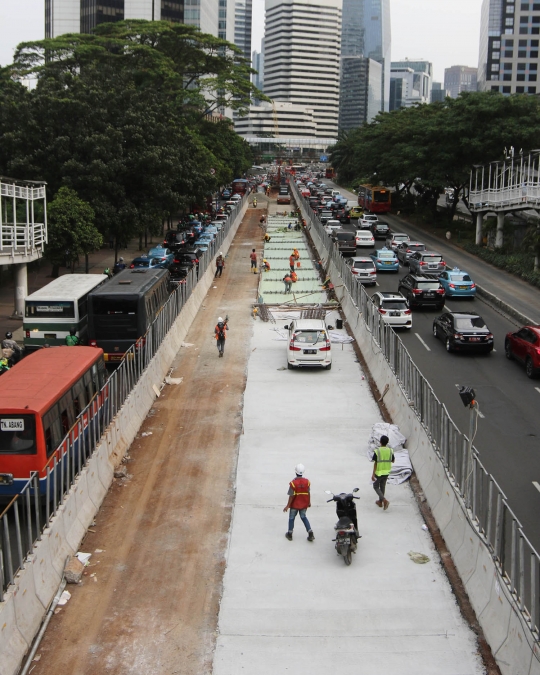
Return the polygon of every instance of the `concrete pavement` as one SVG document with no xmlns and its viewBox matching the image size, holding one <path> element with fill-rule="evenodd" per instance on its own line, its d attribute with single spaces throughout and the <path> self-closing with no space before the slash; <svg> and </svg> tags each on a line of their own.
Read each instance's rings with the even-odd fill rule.
<svg viewBox="0 0 540 675">
<path fill-rule="evenodd" d="M 364 674 L 383 672 L 387 675 L 471 675 L 485 672 L 476 650 L 475 636 L 462 618 L 428 533 L 422 529 L 422 520 L 408 483 L 386 489 L 391 508 L 384 512 L 376 506 L 370 478 L 372 467 L 365 453 L 371 426 L 382 419 L 351 345 L 333 345 L 333 369 L 289 371 L 286 367 L 286 342 L 276 340 L 275 328 L 288 323 L 278 319 L 276 324 L 255 321 L 244 401 L 243 433 L 240 440 L 236 496 L 219 619 L 219 629 L 213 667 L 213 675 L 276 675 L 294 672 L 326 675 L 336 669 Z M 326 489 L 337 493 L 359 486 L 361 501 L 357 503 L 359 530 L 363 536 L 349 568 L 335 552 L 333 526 L 336 520 L 334 505 L 326 503 Z M 297 462 L 304 462 L 312 491 L 312 508 L 307 512 L 316 538 L 311 544 L 298 517 L 292 543 L 285 539 L 287 488 Z M 409 550 L 428 554 L 430 563 L 417 565 L 408 556 Z"/>
</svg>

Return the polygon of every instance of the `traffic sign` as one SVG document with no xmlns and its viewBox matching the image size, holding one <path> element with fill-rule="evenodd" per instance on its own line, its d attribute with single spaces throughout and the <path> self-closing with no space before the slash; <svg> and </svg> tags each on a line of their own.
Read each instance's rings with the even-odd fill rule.
<svg viewBox="0 0 540 675">
<path fill-rule="evenodd" d="M 321 155 L 320 157 L 320 161 L 323 162 L 327 162 L 328 160 L 328 156 L 324 155 Z"/>
</svg>

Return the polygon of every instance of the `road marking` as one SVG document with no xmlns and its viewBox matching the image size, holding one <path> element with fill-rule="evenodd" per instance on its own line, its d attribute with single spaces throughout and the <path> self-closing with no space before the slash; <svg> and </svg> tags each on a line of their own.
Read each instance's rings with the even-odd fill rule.
<svg viewBox="0 0 540 675">
<path fill-rule="evenodd" d="M 535 387 L 536 391 L 540 393 L 540 388 L 539 387 Z"/>
<path fill-rule="evenodd" d="M 478 409 L 477 413 L 478 411 L 478 416 L 483 419 L 485 419 L 485 417 Z"/>
<path fill-rule="evenodd" d="M 540 484 L 538 482 L 534 481 L 532 483 L 535 488 L 540 492 Z"/>
<path fill-rule="evenodd" d="M 418 333 L 415 333 L 416 336 L 422 344 L 426 349 L 427 351 L 431 351 L 430 347 L 428 346 Z"/>
</svg>

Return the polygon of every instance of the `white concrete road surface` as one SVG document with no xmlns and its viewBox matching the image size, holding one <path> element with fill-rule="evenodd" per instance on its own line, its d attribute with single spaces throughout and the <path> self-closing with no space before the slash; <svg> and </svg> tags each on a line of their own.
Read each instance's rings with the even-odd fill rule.
<svg viewBox="0 0 540 675">
<path fill-rule="evenodd" d="M 391 502 L 388 512 L 377 508 L 370 479 L 372 467 L 365 454 L 371 426 L 382 419 L 351 345 L 334 345 L 332 371 L 290 371 L 286 369 L 285 342 L 274 340 L 273 324 L 255 320 L 244 405 L 244 431 L 240 443 L 236 498 L 219 620 L 219 631 L 213 666 L 213 675 L 280 675 L 288 673 L 323 675 L 339 671 L 364 675 L 475 675 L 485 672 L 476 650 L 475 636 L 463 620 L 428 533 L 422 529 L 423 522 L 408 484 L 388 487 L 386 496 Z M 357 502 L 359 529 L 363 537 L 350 567 L 334 552 L 334 503 L 326 504 L 325 488 L 337 493 L 359 486 L 361 501 Z M 304 463 L 312 488 L 312 508 L 307 511 L 316 539 L 308 543 L 303 525 L 297 517 L 292 543 L 285 538 L 288 516 L 282 511 L 287 501 L 287 488 L 298 462 Z M 407 556 L 409 551 L 424 553 L 431 559 L 427 564 L 417 565 Z M 277 320 L 278 328 L 287 322 Z"/>
</svg>

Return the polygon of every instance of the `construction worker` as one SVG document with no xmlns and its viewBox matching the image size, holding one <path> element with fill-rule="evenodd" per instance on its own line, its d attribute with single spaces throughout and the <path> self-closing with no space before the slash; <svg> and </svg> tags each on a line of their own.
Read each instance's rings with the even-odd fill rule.
<svg viewBox="0 0 540 675">
<path fill-rule="evenodd" d="M 65 337 L 65 342 L 66 346 L 76 346 L 80 345 L 80 341 L 77 335 L 76 336 L 76 332 L 75 328 L 71 328 L 69 333 L 70 334 Z"/>
<path fill-rule="evenodd" d="M 215 327 L 215 337 L 217 345 L 219 357 L 223 357 L 226 337 L 226 332 L 228 329 L 227 320 L 224 321 L 222 317 L 218 317 L 218 321 Z"/>
<path fill-rule="evenodd" d="M 283 279 L 285 285 L 285 289 L 284 293 L 286 293 L 286 294 L 291 292 L 291 289 L 292 279 L 289 273 L 286 273 Z"/>
<path fill-rule="evenodd" d="M 221 277 L 223 269 L 224 269 L 225 265 L 224 257 L 222 252 L 220 252 L 216 259 L 216 267 L 215 278 L 219 276 L 220 277 Z"/>
<path fill-rule="evenodd" d="M 295 259 L 293 254 L 291 254 L 291 256 L 289 258 L 289 263 L 291 272 L 294 271 L 295 263 Z"/>
<path fill-rule="evenodd" d="M 287 512 L 290 508 L 288 530 L 285 535 L 288 540 L 292 542 L 292 537 L 296 515 L 299 513 L 302 521 L 308 533 L 307 541 L 313 541 L 315 537 L 310 524 L 306 516 L 306 510 L 311 506 L 310 497 L 310 481 L 303 477 L 306 468 L 301 464 L 297 464 L 295 468 L 296 477 L 289 483 L 288 498 L 288 502 L 283 512 Z"/>
<path fill-rule="evenodd" d="M 300 256 L 297 248 L 294 248 L 293 252 L 292 254 L 295 259 L 295 260 L 299 260 Z"/>
<path fill-rule="evenodd" d="M 251 265 L 251 269 L 256 275 L 257 271 L 257 257 L 256 250 L 252 249 L 250 256 Z"/>
<path fill-rule="evenodd" d="M 290 275 L 291 277 L 292 282 L 294 283 L 298 281 L 298 277 L 296 272 L 294 271 L 292 271 Z"/>
<path fill-rule="evenodd" d="M 374 463 L 374 468 L 372 474 L 373 487 L 379 498 L 375 503 L 379 507 L 387 509 L 390 503 L 385 497 L 386 482 L 391 471 L 391 467 L 395 460 L 394 454 L 392 448 L 386 447 L 390 439 L 384 434 L 380 439 L 381 446 L 375 450 L 372 459 Z"/>
<path fill-rule="evenodd" d="M 263 259 L 263 265 L 262 265 L 265 272 L 270 271 L 270 266 L 269 262 L 265 259 Z"/>
<path fill-rule="evenodd" d="M 270 242 L 271 240 L 271 238 L 269 234 L 267 233 L 266 232 L 264 238 L 265 242 Z"/>
</svg>

